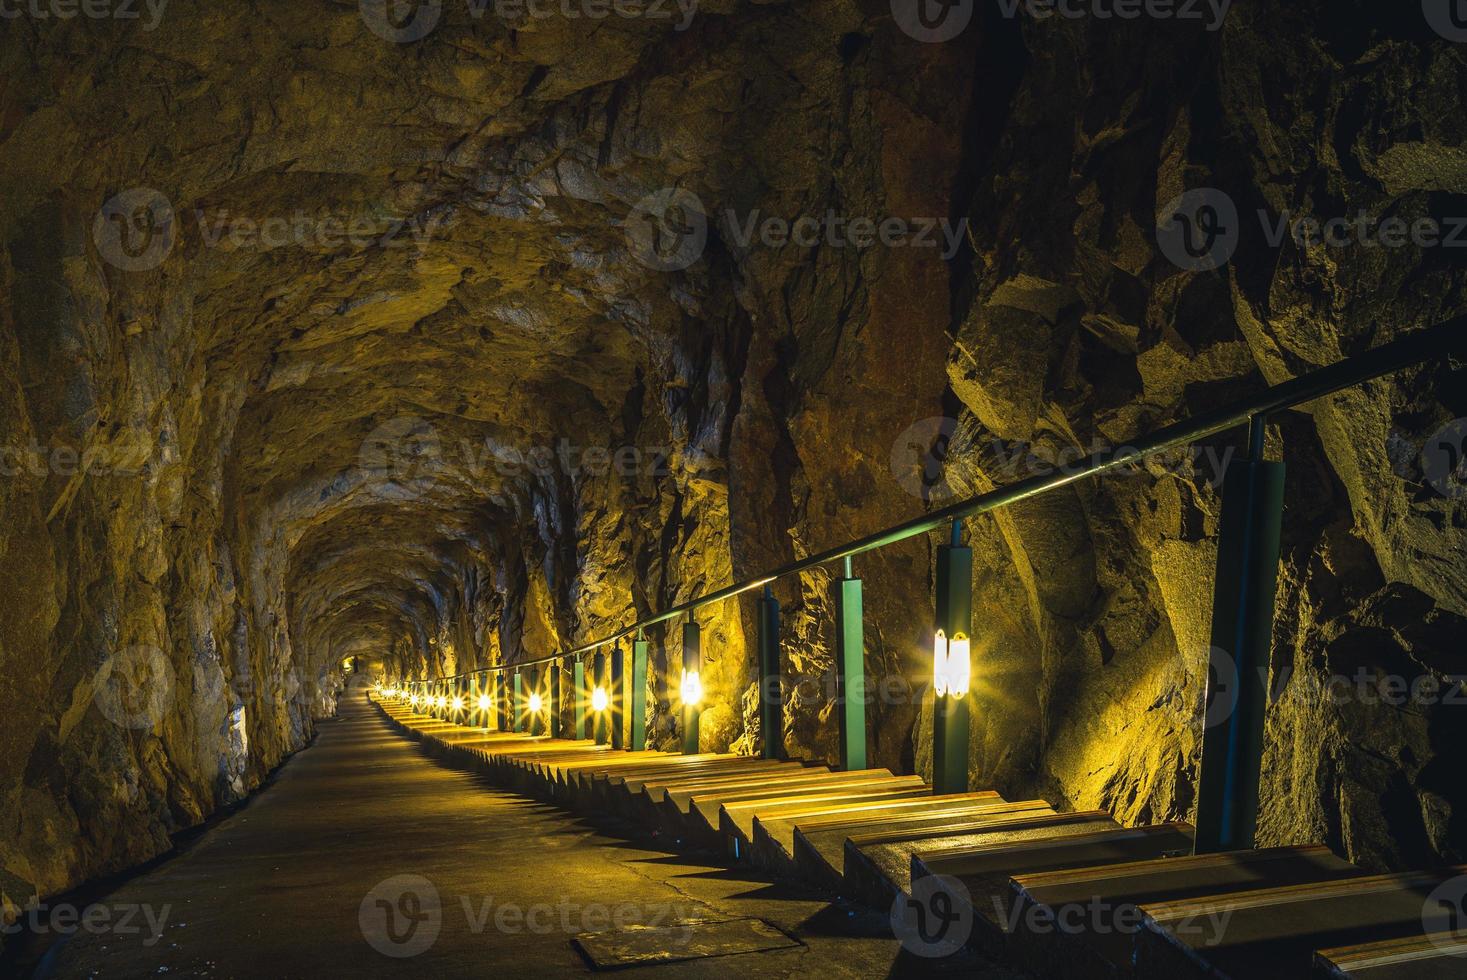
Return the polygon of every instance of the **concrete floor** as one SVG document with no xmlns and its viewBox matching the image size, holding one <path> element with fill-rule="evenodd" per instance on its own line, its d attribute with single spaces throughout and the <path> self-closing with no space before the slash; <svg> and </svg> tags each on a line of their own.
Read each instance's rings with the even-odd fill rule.
<svg viewBox="0 0 1467 980">
<path fill-rule="evenodd" d="M 911 955 L 894 939 L 885 915 L 844 907 L 705 856 L 674 853 L 632 839 L 628 828 L 600 824 L 495 788 L 476 776 L 444 767 L 393 732 L 360 696 L 349 696 L 339 720 L 323 723 L 317 743 L 297 756 L 246 808 L 207 832 L 187 852 L 125 883 L 99 901 L 90 928 L 50 932 L 50 949 L 36 976 L 367 977 L 383 976 L 480 977 L 510 971 L 528 977 L 588 974 L 592 970 L 570 939 L 576 934 L 626 925 L 751 916 L 765 920 L 801 943 L 792 949 L 635 967 L 622 975 L 797 977 L 1007 975 L 966 954 L 935 961 Z"/>
</svg>

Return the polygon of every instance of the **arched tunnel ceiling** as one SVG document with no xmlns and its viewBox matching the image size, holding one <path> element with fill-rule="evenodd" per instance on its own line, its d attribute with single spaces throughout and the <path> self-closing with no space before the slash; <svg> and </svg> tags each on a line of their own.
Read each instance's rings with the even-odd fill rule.
<svg viewBox="0 0 1467 980">
<path fill-rule="evenodd" d="M 130 186 L 157 188 L 175 208 L 177 243 L 162 270 L 107 276 L 108 297 L 130 330 L 148 335 L 160 317 L 186 317 L 188 348 L 168 355 L 205 361 L 205 405 L 224 459 L 215 485 L 245 539 L 288 567 L 286 581 L 325 658 L 346 644 L 408 630 L 461 573 L 453 558 L 463 543 L 494 563 L 493 525 L 534 534 L 533 501 L 554 498 L 556 478 L 502 462 L 570 436 L 587 445 L 610 445 L 626 394 L 647 362 L 670 358 L 690 313 L 699 313 L 698 270 L 673 279 L 636 261 L 623 225 L 634 202 L 697 171 L 706 185 L 745 165 L 739 142 L 766 138 L 762 178 L 799 187 L 797 154 L 828 155 L 820 133 L 781 132 L 776 103 L 805 98 L 820 78 L 797 79 L 798 61 L 771 71 L 779 35 L 833 30 L 782 13 L 745 20 L 760 44 L 714 31 L 692 47 L 663 21 L 477 20 L 451 5 L 434 36 L 411 46 L 388 43 L 365 28 L 356 4 L 276 3 L 229 6 L 175 3 L 155 32 L 53 31 L 23 22 L 6 29 L 35 32 L 29 48 L 10 46 L 7 76 L 22 79 L 57 63 L 90 82 L 52 91 L 39 76 L 23 82 L 31 131 L 9 134 L 7 167 L 31 177 L 11 207 L 36 207 L 58 190 L 90 187 L 97 201 Z M 69 140 L 47 147 L 46 121 L 65 117 Z M 833 42 L 802 43 L 835 64 Z M 178 309 L 160 311 L 150 297 L 160 289 Z"/>
</svg>

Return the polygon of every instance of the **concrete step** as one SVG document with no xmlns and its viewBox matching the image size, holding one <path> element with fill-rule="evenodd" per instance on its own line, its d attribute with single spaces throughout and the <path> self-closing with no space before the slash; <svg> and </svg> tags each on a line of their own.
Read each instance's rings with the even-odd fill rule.
<svg viewBox="0 0 1467 980">
<path fill-rule="evenodd" d="M 1279 887 L 1363 876 L 1363 872 L 1321 846 L 1300 846 L 1208 855 L 1171 857 L 1096 867 L 1020 874 L 1012 877 L 1016 930 L 1010 932 L 1009 958 L 1021 968 L 1037 975 L 1082 975 L 1090 977 L 1119 977 L 1129 973 L 1142 904 L 1226 894 L 1256 889 L 1261 885 Z"/>
<path fill-rule="evenodd" d="M 843 845 L 843 873 L 841 893 L 877 909 L 888 909 L 899 895 L 910 893 L 913 855 L 925 849 L 958 848 L 979 848 L 1052 836 L 1061 828 L 1073 825 L 1092 830 L 1118 828 L 1107 812 L 1101 811 L 1061 814 L 1039 809 L 1034 812 L 996 820 L 967 820 L 944 827 L 929 827 L 919 830 L 909 827 L 895 827 L 876 832 L 852 835 Z"/>
<path fill-rule="evenodd" d="M 726 774 L 694 776 L 679 775 L 671 778 L 649 779 L 642 783 L 642 791 L 653 803 L 660 803 L 672 792 L 679 792 L 685 795 L 702 790 L 714 790 L 731 785 L 747 784 L 750 779 L 786 780 L 792 775 L 829 772 L 828 767 L 809 765 L 799 762 L 777 762 L 751 759 L 745 764 Z"/>
<path fill-rule="evenodd" d="M 641 792 L 628 795 L 628 813 L 631 819 L 652 826 L 658 826 L 680 839 L 687 833 L 702 837 L 701 822 L 690 821 L 688 814 L 669 802 L 670 793 L 714 792 L 731 787 L 747 786 L 754 780 L 765 786 L 791 783 L 807 773 L 819 776 L 829 771 L 824 767 L 807 767 L 799 763 L 771 763 L 755 759 L 756 764 L 725 771 L 716 775 L 650 779 L 642 783 Z M 717 846 L 718 840 L 704 841 L 709 846 Z"/>
<path fill-rule="evenodd" d="M 851 837 L 881 833 L 895 839 L 895 835 L 905 833 L 918 840 L 935 833 L 948 833 L 956 826 L 974 826 L 978 821 L 1005 820 L 1054 813 L 1043 801 L 1026 801 L 1002 801 L 1002 808 L 983 801 L 965 801 L 957 804 L 939 803 L 933 808 L 919 807 L 869 820 L 843 820 L 839 823 L 827 824 L 817 820 L 803 820 L 792 836 L 792 860 L 798 876 L 818 886 L 839 892 L 845 887 L 845 844 Z M 931 802 L 952 800 L 952 797 L 937 797 Z"/>
<path fill-rule="evenodd" d="M 755 760 L 740 757 L 726 756 L 721 758 L 688 765 L 677 764 L 665 765 L 640 772 L 621 774 L 596 783 L 595 796 L 600 805 L 629 819 L 635 820 L 646 818 L 649 813 L 646 795 L 648 787 L 726 777 L 757 778 L 764 770 L 749 765 Z"/>
<path fill-rule="evenodd" d="M 950 816 L 955 811 L 986 808 L 1006 802 L 994 790 L 960 794 L 893 800 L 869 800 L 834 808 L 818 805 L 797 808 L 778 814 L 766 814 L 755 819 L 755 850 L 759 849 L 759 840 L 765 840 L 788 860 L 793 857 L 794 835 L 797 828 L 806 830 L 855 828 L 876 829 L 871 825 L 884 826 L 892 817 L 909 816 Z"/>
<path fill-rule="evenodd" d="M 760 760 L 737 756 L 726 756 L 692 766 L 668 766 L 656 771 L 622 777 L 624 790 L 631 793 L 645 793 L 651 787 L 728 776 L 748 776 L 767 772 L 772 776 L 776 770 L 769 769 L 771 764 Z"/>
<path fill-rule="evenodd" d="M 1458 980 L 1467 974 L 1467 929 L 1453 931 L 1434 932 L 1425 935 L 1318 951 L 1315 955 L 1315 968 L 1318 975 L 1335 980 Z"/>
<path fill-rule="evenodd" d="M 722 804 L 793 798 L 811 798 L 829 795 L 851 787 L 865 787 L 876 781 L 896 778 L 886 769 L 832 772 L 821 766 L 813 766 L 795 773 L 758 776 L 718 785 L 695 789 L 677 788 L 670 791 L 660 806 L 665 817 L 683 828 L 687 839 L 696 841 L 703 846 L 730 848 L 731 844 L 720 828 Z"/>
<path fill-rule="evenodd" d="M 801 863 L 796 843 L 797 835 L 830 840 L 833 860 L 841 860 L 844 838 L 850 835 L 889 828 L 903 816 L 946 820 L 949 824 L 997 819 L 1040 810 L 1049 812 L 1049 807 L 1037 801 L 1006 802 L 997 793 L 962 795 L 968 798 L 938 797 L 876 801 L 801 814 L 783 814 L 757 818 L 751 852 L 755 864 L 777 874 L 805 878 L 815 884 L 827 883 L 834 872 L 826 873 L 827 861 L 821 859 L 810 874 Z"/>
<path fill-rule="evenodd" d="M 737 842 L 738 854 L 742 856 L 746 854 L 753 837 L 755 818 L 761 815 L 775 816 L 781 813 L 813 805 L 821 805 L 832 808 L 863 801 L 926 797 L 931 795 L 930 787 L 918 776 L 897 777 L 888 775 L 865 781 L 842 783 L 814 793 L 798 792 L 742 801 L 723 803 L 719 809 L 719 831 L 728 840 Z"/>
<path fill-rule="evenodd" d="M 1063 814 L 1033 822 L 1033 826 L 979 843 L 916 850 L 909 861 L 912 880 L 936 875 L 955 882 L 953 899 L 958 905 L 967 904 L 973 911 L 973 929 L 968 945 L 993 958 L 1018 958 L 1013 924 L 1018 906 L 1014 875 L 1035 875 L 1051 871 L 1081 873 L 1081 869 L 1111 867 L 1160 858 L 1178 859 L 1192 850 L 1192 827 L 1178 822 L 1124 829 L 1092 812 L 1089 820 L 1063 820 L 1080 814 Z"/>
<path fill-rule="evenodd" d="M 668 800 L 690 814 L 697 812 L 702 816 L 712 830 L 718 829 L 720 808 L 725 803 L 741 803 L 830 792 L 843 787 L 864 785 L 872 782 L 896 777 L 887 769 L 870 769 L 839 772 L 823 771 L 817 769 L 785 777 L 756 777 L 740 783 L 699 790 L 673 790 Z"/>
<path fill-rule="evenodd" d="M 1457 927 L 1460 910 L 1430 900 L 1438 888 L 1453 893 L 1459 902 L 1462 892 L 1455 880 L 1467 873 L 1467 865 L 1433 871 L 1361 876 L 1342 880 L 1253 890 L 1224 896 L 1207 896 L 1141 906 L 1146 922 L 1136 938 L 1136 972 L 1139 977 L 1169 980 L 1206 977 L 1271 980 L 1308 975 L 1315 965 L 1315 951 L 1383 941 L 1407 940 Z"/>
</svg>

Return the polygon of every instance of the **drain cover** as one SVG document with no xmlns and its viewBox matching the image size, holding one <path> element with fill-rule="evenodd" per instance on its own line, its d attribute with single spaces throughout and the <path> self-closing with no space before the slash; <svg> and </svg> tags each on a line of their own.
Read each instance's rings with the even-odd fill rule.
<svg viewBox="0 0 1467 980">
<path fill-rule="evenodd" d="M 800 943 L 768 923 L 756 918 L 735 918 L 723 920 L 693 920 L 661 926 L 630 926 L 621 929 L 580 935 L 572 940 L 594 969 L 602 970 L 800 947 Z"/>
</svg>

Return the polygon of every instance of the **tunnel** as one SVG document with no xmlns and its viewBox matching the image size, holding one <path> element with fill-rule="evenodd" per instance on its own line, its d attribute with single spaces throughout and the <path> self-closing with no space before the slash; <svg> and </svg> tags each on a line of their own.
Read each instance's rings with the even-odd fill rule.
<svg viewBox="0 0 1467 980">
<path fill-rule="evenodd" d="M 1467 768 L 1467 567 L 1467 3 L 1438 0 L 0 0 L 0 975 L 21 977 L 650 976 L 1310 977 L 1419 980 L 1467 976 Z"/>
</svg>

